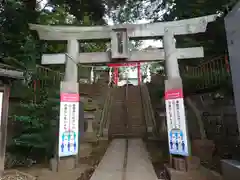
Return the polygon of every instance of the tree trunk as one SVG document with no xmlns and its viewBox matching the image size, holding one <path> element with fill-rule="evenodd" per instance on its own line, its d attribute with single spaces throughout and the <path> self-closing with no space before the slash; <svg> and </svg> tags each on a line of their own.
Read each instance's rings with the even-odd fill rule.
<svg viewBox="0 0 240 180">
<path fill-rule="evenodd" d="M 24 3 L 26 8 L 29 10 L 35 11 L 36 7 L 36 0 L 23 0 L 23 4 Z"/>
<path fill-rule="evenodd" d="M 28 20 L 28 22 L 33 23 L 35 23 L 37 19 L 38 16 L 36 15 L 38 15 L 36 11 L 37 3 L 37 1 L 35 0 L 23 0 L 23 2 L 27 10 Z"/>
</svg>

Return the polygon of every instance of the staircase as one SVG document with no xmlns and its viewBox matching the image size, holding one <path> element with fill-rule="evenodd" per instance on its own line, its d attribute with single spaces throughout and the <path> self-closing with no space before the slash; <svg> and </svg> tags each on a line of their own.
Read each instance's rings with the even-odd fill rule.
<svg viewBox="0 0 240 180">
<path fill-rule="evenodd" d="M 122 136 L 125 134 L 126 130 L 127 116 L 125 104 L 125 88 L 121 87 L 116 87 L 116 88 L 111 91 L 113 91 L 112 94 L 113 99 L 112 100 L 112 105 L 110 109 L 110 123 L 108 133 L 109 136 L 112 136 L 113 134 L 116 136 Z"/>
<path fill-rule="evenodd" d="M 146 134 L 147 129 L 146 128 L 146 123 L 145 119 L 144 114 L 145 109 L 143 109 L 143 104 L 141 91 L 141 87 L 135 86 L 128 86 L 127 91 L 126 100 L 128 120 L 128 124 L 127 135 L 130 137 L 144 137 Z"/>
<path fill-rule="evenodd" d="M 113 96 L 111 112 L 110 118 L 109 135 L 111 137 L 144 137 L 146 134 L 146 124 L 143 112 L 141 93 L 140 87 L 133 86 L 129 86 L 127 87 L 116 87 L 113 91 Z"/>
</svg>

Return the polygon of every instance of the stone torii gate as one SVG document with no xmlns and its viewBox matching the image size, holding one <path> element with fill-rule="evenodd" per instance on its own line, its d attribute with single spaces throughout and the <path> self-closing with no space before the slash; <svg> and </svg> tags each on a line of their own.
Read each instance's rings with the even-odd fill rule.
<svg viewBox="0 0 240 180">
<path fill-rule="evenodd" d="M 165 82 L 166 98 L 166 107 L 169 135 L 169 143 L 170 153 L 174 155 L 176 154 L 186 156 L 190 155 L 186 124 L 183 100 L 182 87 L 182 82 L 179 72 L 178 59 L 200 58 L 204 56 L 203 49 L 202 47 L 181 48 L 176 49 L 174 36 L 179 35 L 194 34 L 206 31 L 207 24 L 215 20 L 217 15 L 210 15 L 191 19 L 168 22 L 163 22 L 144 24 L 129 24 L 109 26 L 93 26 L 89 27 L 69 26 L 55 26 L 30 24 L 30 28 L 37 31 L 41 40 L 63 40 L 67 41 L 67 54 L 44 54 L 42 57 L 42 64 L 65 64 L 65 77 L 64 82 L 61 83 L 61 93 L 78 93 L 78 69 L 77 64 L 108 63 L 117 63 L 156 61 L 161 61 L 165 59 L 167 79 Z M 129 51 L 128 44 L 128 40 L 145 39 L 155 39 L 163 37 L 163 43 L 164 49 L 160 49 L 136 51 Z M 103 40 L 111 43 L 111 50 L 107 52 L 101 52 L 83 53 L 79 52 L 79 42 L 95 41 L 97 40 Z M 180 133 L 180 138 L 184 138 L 181 144 L 184 150 L 184 153 L 179 153 L 176 151 L 171 151 L 172 146 L 179 148 L 179 144 L 172 141 L 172 136 Z M 170 100 L 174 101 L 176 107 L 169 104 Z M 70 155 L 78 155 L 78 149 Z M 178 116 L 172 116 L 175 112 L 179 112 Z M 74 117 L 77 122 L 79 117 Z M 179 122 L 183 127 L 181 130 Z M 176 142 L 178 137 L 174 137 Z M 61 148 L 59 144 L 59 149 Z"/>
</svg>

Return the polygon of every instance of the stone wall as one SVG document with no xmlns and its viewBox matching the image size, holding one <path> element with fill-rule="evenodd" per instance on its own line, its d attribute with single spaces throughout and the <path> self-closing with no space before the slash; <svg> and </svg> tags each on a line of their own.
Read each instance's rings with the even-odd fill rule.
<svg viewBox="0 0 240 180">
<path fill-rule="evenodd" d="M 232 103 L 232 99 L 228 97 L 217 97 L 213 94 L 204 94 L 200 95 L 191 96 L 191 99 L 195 102 L 196 106 L 199 111 L 201 115 L 201 119 L 203 123 L 206 134 L 207 140 L 213 140 L 214 146 L 209 144 L 209 149 L 214 147 L 213 151 L 206 149 L 201 155 L 201 160 L 206 160 L 205 162 L 208 167 L 214 168 L 220 172 L 220 159 L 240 159 L 239 152 L 240 150 L 239 145 L 238 134 L 238 130 L 235 107 Z M 193 140 L 199 139 L 199 127 L 197 123 L 196 117 L 189 107 L 187 107 L 189 114 L 192 114 L 191 119 L 188 117 L 189 133 Z M 206 146 L 207 142 L 203 143 L 199 141 L 201 147 Z"/>
<path fill-rule="evenodd" d="M 202 155 L 208 156 L 215 165 L 211 164 L 210 166 L 217 166 L 214 168 L 220 169 L 220 158 L 227 158 L 240 159 L 239 151 L 240 152 L 238 136 L 239 133 L 237 127 L 236 111 L 233 103 L 233 99 L 229 97 L 225 97 L 217 93 L 212 93 L 210 94 L 206 94 L 194 95 L 189 97 L 194 103 L 200 115 L 200 119 L 203 124 L 207 139 L 211 140 L 215 143 L 212 146 L 210 141 L 200 142 L 198 149 L 203 148 L 204 142 L 210 149 L 205 149 L 205 151 Z M 159 90 L 159 85 L 153 84 L 149 84 L 148 86 L 152 102 L 155 112 L 157 124 L 159 128 L 163 135 L 167 138 L 165 110 L 165 106 L 164 101 L 161 101 L 160 96 L 156 91 L 157 86 Z M 188 126 L 190 139 L 193 141 L 201 139 L 201 135 L 198 121 L 197 117 L 195 113 L 186 103 L 186 115 Z"/>
<path fill-rule="evenodd" d="M 227 139 L 227 141 L 233 140 L 237 138 L 238 136 L 237 122 L 236 117 L 236 113 L 235 108 L 230 99 L 228 102 L 226 99 L 228 98 L 216 99 L 208 94 L 204 94 L 206 95 L 196 95 L 191 97 L 191 98 L 195 103 L 197 107 L 201 114 L 201 116 L 207 136 L 210 139 L 214 139 L 217 141 Z M 196 130 L 194 128 L 193 132 Z"/>
</svg>

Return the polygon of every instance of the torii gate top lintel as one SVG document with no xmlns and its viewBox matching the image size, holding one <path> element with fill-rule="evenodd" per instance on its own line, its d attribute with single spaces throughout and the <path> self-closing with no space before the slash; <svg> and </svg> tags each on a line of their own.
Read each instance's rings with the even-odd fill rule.
<svg viewBox="0 0 240 180">
<path fill-rule="evenodd" d="M 126 30 L 127 34 L 130 39 L 139 39 L 137 38 L 150 39 L 156 37 L 160 37 L 164 35 L 165 28 L 169 28 L 173 30 L 175 35 L 193 34 L 203 32 L 205 32 L 208 23 L 214 21 L 217 16 L 215 15 L 206 16 L 182 20 L 167 22 L 162 22 L 142 24 L 123 24 L 111 26 L 55 26 L 46 25 L 30 24 L 30 29 L 39 31 L 38 32 L 41 40 L 69 40 L 73 39 L 82 40 L 90 40 L 107 39 L 111 39 L 111 33 L 115 30 Z"/>
<path fill-rule="evenodd" d="M 171 77 L 179 76 L 177 59 L 200 58 L 204 56 L 202 47 L 182 48 L 176 48 L 174 37 L 176 35 L 194 34 L 196 33 L 205 32 L 208 23 L 214 21 L 217 17 L 217 15 L 210 15 L 201 17 L 169 22 L 162 22 L 143 24 L 125 24 L 110 26 L 93 26 L 89 27 L 77 26 L 58 26 L 42 25 L 30 24 L 30 29 L 39 31 L 38 32 L 40 39 L 45 40 L 67 40 L 67 55 L 65 54 L 43 55 L 42 60 L 42 64 L 66 64 L 65 80 L 77 79 L 77 68 L 76 64 L 95 63 L 124 62 L 166 60 L 167 70 Z M 158 49 L 139 51 L 129 51 L 129 39 L 146 38 L 146 39 L 158 37 L 163 37 L 163 43 L 164 49 Z M 111 46 L 110 53 L 108 52 L 79 53 L 79 44 L 78 40 L 82 41 L 89 40 L 99 40 L 103 40 L 105 39 L 110 40 Z M 74 71 L 74 79 L 70 76 Z"/>
<path fill-rule="evenodd" d="M 162 39 L 172 39 L 176 35 L 192 34 L 196 33 L 205 32 L 208 23 L 214 21 L 218 15 L 210 15 L 201 17 L 183 20 L 168 22 L 162 22 L 143 24 L 125 24 L 110 26 L 90 26 L 86 27 L 80 26 L 56 26 L 44 25 L 30 24 L 30 29 L 38 31 L 40 39 L 45 40 L 68 40 L 68 55 L 74 58 L 75 63 L 87 64 L 98 63 L 108 63 L 115 59 L 120 59 L 126 62 L 141 61 L 146 61 L 165 60 L 165 45 L 163 49 L 157 49 L 138 51 L 129 51 L 128 44 L 129 39 L 139 39 L 137 38 L 147 39 L 159 37 L 165 37 Z M 78 40 L 83 41 L 92 40 L 90 41 L 101 40 L 111 40 L 111 55 L 107 52 L 79 53 L 81 54 L 75 52 L 78 48 L 77 42 L 73 43 L 73 42 Z M 203 57 L 203 47 L 193 47 L 191 48 L 178 48 L 175 52 L 178 59 L 198 58 Z M 65 54 L 53 54 L 55 55 L 44 54 L 42 60 L 42 64 L 64 64 L 67 58 Z"/>
</svg>

